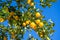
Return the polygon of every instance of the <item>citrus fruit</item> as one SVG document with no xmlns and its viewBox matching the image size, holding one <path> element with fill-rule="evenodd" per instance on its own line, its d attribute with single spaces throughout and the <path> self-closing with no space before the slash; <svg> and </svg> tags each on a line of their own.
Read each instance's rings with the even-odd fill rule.
<svg viewBox="0 0 60 40">
<path fill-rule="evenodd" d="M 40 21 L 39 26 L 41 29 L 44 25 L 44 23 L 42 22 L 41 23 Z"/>
<path fill-rule="evenodd" d="M 22 25 L 25 27 L 26 25 L 25 21 Z"/>
<path fill-rule="evenodd" d="M 37 18 L 41 16 L 42 15 L 38 12 L 37 11 L 35 15 Z"/>
<path fill-rule="evenodd" d="M 29 24 L 30 22 L 30 20 L 28 20 L 27 19 L 26 24 Z"/>
<path fill-rule="evenodd" d="M 4 40 L 7 40 L 7 38 L 8 37 L 4 36 Z"/>
<path fill-rule="evenodd" d="M 31 22 L 30 25 L 31 28 L 36 29 L 36 24 L 33 22 Z"/>
<path fill-rule="evenodd" d="M 2 18 L 0 18 L 0 22 L 3 22 L 5 20 Z"/>
<path fill-rule="evenodd" d="M 37 23 L 35 24 L 39 24 L 40 22 L 40 20 L 38 19 L 34 21 Z"/>
<path fill-rule="evenodd" d="M 31 2 L 31 0 L 27 0 L 27 3 L 30 4 Z"/>
<path fill-rule="evenodd" d="M 31 4 L 30 2 L 30 6 L 34 6 L 34 5 L 33 1 Z"/>
</svg>

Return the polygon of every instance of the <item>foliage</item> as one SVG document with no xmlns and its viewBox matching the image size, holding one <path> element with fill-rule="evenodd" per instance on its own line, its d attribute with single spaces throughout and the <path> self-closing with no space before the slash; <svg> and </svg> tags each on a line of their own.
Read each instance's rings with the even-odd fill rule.
<svg viewBox="0 0 60 40">
<path fill-rule="evenodd" d="M 46 6 L 50 7 L 52 2 L 55 2 L 57 0 L 40 0 L 40 2 L 39 3 L 35 2 L 33 1 L 35 0 L 14 0 L 16 2 L 17 6 L 11 6 L 11 3 L 14 1 L 12 0 L 6 0 L 6 2 L 4 2 L 1 0 L 0 1 L 0 21 L 1 23 L 7 20 L 8 20 L 9 24 L 8 27 L 3 26 L 5 25 L 0 24 L 0 29 L 2 30 L 0 30 L 3 35 L 1 37 L 1 34 L 0 37 L 1 39 L 2 37 L 3 36 L 4 40 L 7 40 L 6 34 L 4 33 L 8 32 L 11 36 L 11 39 L 21 40 L 22 37 L 23 39 L 23 36 L 27 29 L 32 29 L 36 31 L 39 36 L 40 36 L 42 40 L 46 40 L 44 39 L 49 40 L 50 40 L 50 34 L 51 34 L 55 31 L 53 29 L 54 23 L 49 21 L 48 23 L 46 20 L 43 20 L 44 16 L 42 14 L 42 10 L 39 9 L 41 8 L 38 9 L 34 6 L 37 5 L 38 3 L 38 5 L 43 7 L 44 9 Z M 20 39 L 19 37 L 19 35 L 21 35 Z M 17 8 L 17 9 L 16 10 L 16 8 Z"/>
</svg>

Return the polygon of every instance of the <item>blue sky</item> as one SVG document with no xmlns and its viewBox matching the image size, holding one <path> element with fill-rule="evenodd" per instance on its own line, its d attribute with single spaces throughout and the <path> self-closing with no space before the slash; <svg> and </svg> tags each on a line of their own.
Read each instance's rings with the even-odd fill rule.
<svg viewBox="0 0 60 40">
<path fill-rule="evenodd" d="M 60 7 L 59 3 L 60 5 L 60 0 L 58 0 L 54 3 L 53 4 L 51 7 L 52 8 L 43 8 L 43 10 L 44 10 L 42 14 L 45 15 L 46 19 L 49 19 L 50 18 L 54 21 L 55 25 L 53 29 L 55 30 L 55 32 L 53 36 L 51 38 L 54 40 L 60 40 L 60 34 L 59 36 L 60 32 L 59 29 L 60 31 L 60 18 L 59 20 L 60 16 Z"/>
<path fill-rule="evenodd" d="M 60 0 L 57 0 L 55 3 L 54 2 L 50 8 L 46 7 L 47 8 L 43 8 L 40 6 L 36 5 L 38 9 L 39 8 L 43 10 L 42 15 L 46 16 L 45 17 L 44 19 L 46 20 L 51 19 L 52 19 L 52 20 L 55 24 L 54 28 L 53 28 L 55 31 L 53 35 L 52 37 L 51 35 L 52 40 L 60 40 L 60 34 L 59 36 L 60 32 Z M 35 32 L 32 30 L 33 31 L 28 33 L 27 31 L 24 36 L 25 39 L 24 40 L 26 40 L 26 38 L 27 38 L 29 33 L 31 33 L 34 37 L 39 39 L 40 40 L 40 39 L 36 33 L 37 32 Z M 5 25 L 7 25 L 7 22 L 4 22 Z M 35 0 L 35 1 L 39 2 L 36 0 Z"/>
</svg>

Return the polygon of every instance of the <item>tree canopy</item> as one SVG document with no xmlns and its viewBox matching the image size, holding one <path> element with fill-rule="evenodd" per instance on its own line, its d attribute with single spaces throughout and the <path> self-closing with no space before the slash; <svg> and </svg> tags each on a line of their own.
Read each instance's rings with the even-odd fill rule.
<svg viewBox="0 0 60 40">
<path fill-rule="evenodd" d="M 39 0 L 39 2 L 35 2 L 35 0 L 9 0 L 4 1 L 0 0 L 0 23 L 0 27 L 1 31 L 0 29 L 1 33 L 0 38 L 4 38 L 2 39 L 7 40 L 7 37 L 5 33 L 7 32 L 11 35 L 11 39 L 21 40 L 22 37 L 23 39 L 23 36 L 27 29 L 33 29 L 39 36 L 42 40 L 50 40 L 50 35 L 54 32 L 53 28 L 54 24 L 51 20 L 49 22 L 45 20 L 42 19 L 46 17 L 42 15 L 43 10 L 41 10 L 41 8 L 38 8 L 38 9 L 34 6 L 38 4 L 38 5 L 44 7 L 42 8 L 48 7 L 50 8 L 51 5 L 53 5 L 51 4 L 57 0 Z M 9 24 L 6 28 L 5 26 L 1 24 L 2 23 L 5 21 L 8 20 L 9 23 L 7 24 Z M 15 6 L 11 6 L 11 3 L 14 1 L 15 1 L 17 5 Z M 22 35 L 21 38 L 17 37 L 20 35 Z M 14 3 L 14 5 L 15 5 L 15 4 Z M 31 37 L 31 39 L 32 39 L 32 38 Z"/>
</svg>

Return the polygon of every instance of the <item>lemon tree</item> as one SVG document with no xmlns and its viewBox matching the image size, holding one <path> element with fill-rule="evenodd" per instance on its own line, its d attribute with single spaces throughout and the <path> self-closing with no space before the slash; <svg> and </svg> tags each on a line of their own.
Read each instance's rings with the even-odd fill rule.
<svg viewBox="0 0 60 40">
<path fill-rule="evenodd" d="M 38 4 L 38 5 L 43 7 L 44 9 L 46 6 L 50 8 L 51 4 L 52 6 L 51 2 L 55 2 L 57 0 L 39 0 L 39 2 L 38 3 L 34 1 L 36 0 L 5 0 L 7 1 L 5 2 L 4 2 L 1 0 L 0 3 L 0 23 L 2 23 L 7 20 L 8 20 L 8 25 L 9 23 L 8 27 L 3 26 L 5 25 L 0 24 L 0 29 L 2 30 L 0 30 L 2 35 L 0 35 L 0 38 L 3 38 L 3 40 L 7 40 L 7 37 L 5 33 L 8 32 L 11 36 L 11 40 L 13 39 L 18 40 L 22 40 L 20 39 L 24 37 L 23 36 L 26 31 L 24 30 L 29 29 L 30 29 L 30 28 L 34 30 L 35 32 L 36 30 L 36 32 L 42 40 L 50 40 L 50 34 L 51 34 L 55 31 L 53 29 L 54 23 L 48 22 L 45 20 L 43 20 L 44 17 L 46 17 L 42 15 L 42 11 L 44 10 L 39 10 L 42 8 L 38 8 L 38 10 L 35 5 L 37 5 Z M 11 3 L 14 1 L 16 2 L 17 6 L 11 6 Z M 21 38 L 20 38 L 17 36 L 21 35 Z M 34 40 L 33 37 L 32 40 Z M 14 27 L 14 28 L 13 29 L 13 27 Z"/>
</svg>

